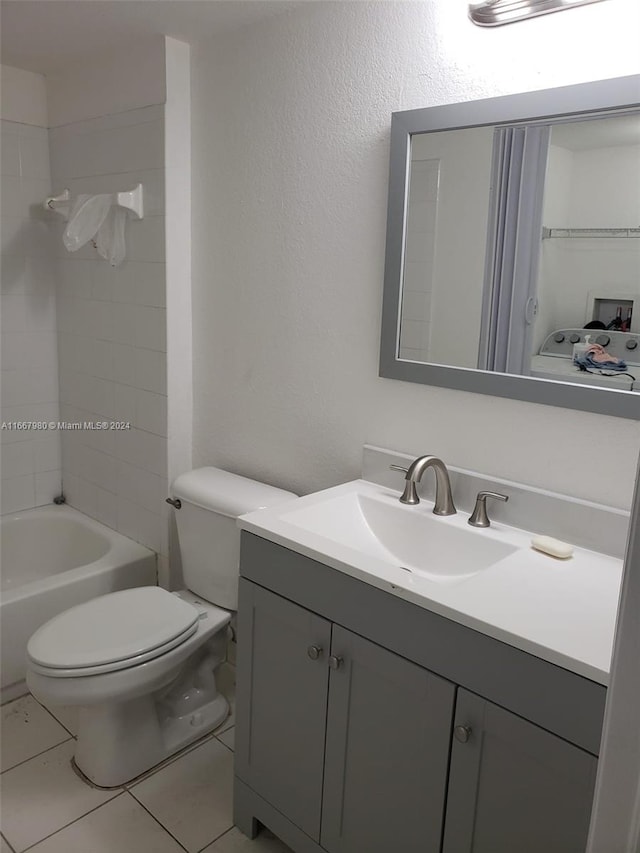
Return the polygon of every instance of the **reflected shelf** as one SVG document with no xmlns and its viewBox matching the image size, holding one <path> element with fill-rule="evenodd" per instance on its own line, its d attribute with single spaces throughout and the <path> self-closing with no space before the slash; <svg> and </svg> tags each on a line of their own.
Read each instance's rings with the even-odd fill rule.
<svg viewBox="0 0 640 853">
<path fill-rule="evenodd" d="M 570 239 L 583 238 L 640 238 L 640 227 L 624 228 L 552 228 L 544 227 L 542 231 L 542 239 L 559 238 L 566 238 Z"/>
</svg>

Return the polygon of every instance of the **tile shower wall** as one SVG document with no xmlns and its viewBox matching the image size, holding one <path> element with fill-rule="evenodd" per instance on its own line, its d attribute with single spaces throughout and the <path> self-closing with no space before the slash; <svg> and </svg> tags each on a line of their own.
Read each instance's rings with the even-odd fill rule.
<svg viewBox="0 0 640 853">
<path fill-rule="evenodd" d="M 128 428 L 103 430 L 79 429 L 62 431 L 63 487 L 68 503 L 166 557 L 167 431 L 165 261 L 164 240 L 164 107 L 153 106 L 54 128 L 50 130 L 52 178 L 56 192 L 68 187 L 72 194 L 123 191 L 141 182 L 144 188 L 144 219 L 126 222 L 126 260 L 116 269 L 98 257 L 90 243 L 72 255 L 66 252 L 61 240 L 63 224 L 56 226 L 61 419 L 73 423 L 105 421 L 128 424 Z"/>
<path fill-rule="evenodd" d="M 58 388 L 56 334 L 56 309 L 53 249 L 42 201 L 50 192 L 50 172 L 47 128 L 2 119 L 1 214 L 2 218 L 1 274 L 2 362 L 1 418 L 4 423 L 30 421 L 58 421 Z M 11 430 L 6 428 L 1 431 L 2 461 L 1 512 L 9 513 L 48 503 L 61 491 L 60 438 L 54 430 Z"/>
</svg>

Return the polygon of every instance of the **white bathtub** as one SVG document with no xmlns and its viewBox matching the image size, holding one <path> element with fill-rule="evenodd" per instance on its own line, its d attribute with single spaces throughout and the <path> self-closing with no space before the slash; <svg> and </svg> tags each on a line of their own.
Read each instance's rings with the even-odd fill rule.
<svg viewBox="0 0 640 853">
<path fill-rule="evenodd" d="M 38 627 L 54 616 L 70 607 L 106 593 L 126 588 L 156 584 L 157 578 L 155 553 L 67 506 L 47 506 L 4 516 L 0 520 L 1 585 L 0 590 L 1 674 L 2 703 L 26 693 L 25 674 L 25 656 L 27 640 Z"/>
</svg>

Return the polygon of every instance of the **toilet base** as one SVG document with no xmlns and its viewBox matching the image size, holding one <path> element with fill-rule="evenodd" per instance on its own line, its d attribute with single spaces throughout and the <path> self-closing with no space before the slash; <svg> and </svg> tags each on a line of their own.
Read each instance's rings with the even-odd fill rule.
<svg viewBox="0 0 640 853">
<path fill-rule="evenodd" d="M 177 717 L 166 717 L 161 721 L 158 715 L 158 703 L 151 697 L 144 697 L 123 703 L 83 707 L 79 709 L 77 744 L 74 759 L 76 766 L 93 785 L 103 788 L 117 787 L 139 776 L 219 726 L 229 714 L 229 704 L 223 695 L 217 695 L 197 709 Z"/>
</svg>

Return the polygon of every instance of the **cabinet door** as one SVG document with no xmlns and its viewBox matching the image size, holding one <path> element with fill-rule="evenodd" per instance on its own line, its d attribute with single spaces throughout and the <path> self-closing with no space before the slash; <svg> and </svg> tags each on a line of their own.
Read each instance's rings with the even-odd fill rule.
<svg viewBox="0 0 640 853">
<path fill-rule="evenodd" d="M 471 693 L 460 689 L 457 698 L 443 853 L 584 853 L 590 817 L 597 762 L 595 757 L 538 727 Z"/>
<path fill-rule="evenodd" d="M 238 649 L 236 773 L 242 780 L 311 837 L 319 840 L 328 682 L 329 672 L 327 664 L 331 634 L 330 623 L 306 610 L 245 580 L 241 580 L 238 629 Z"/>
<path fill-rule="evenodd" d="M 331 853 L 439 853 L 441 840 L 455 690 L 453 685 L 398 656 L 334 624 L 331 663 L 340 665 L 331 671 L 328 715 L 321 845 Z"/>
</svg>

